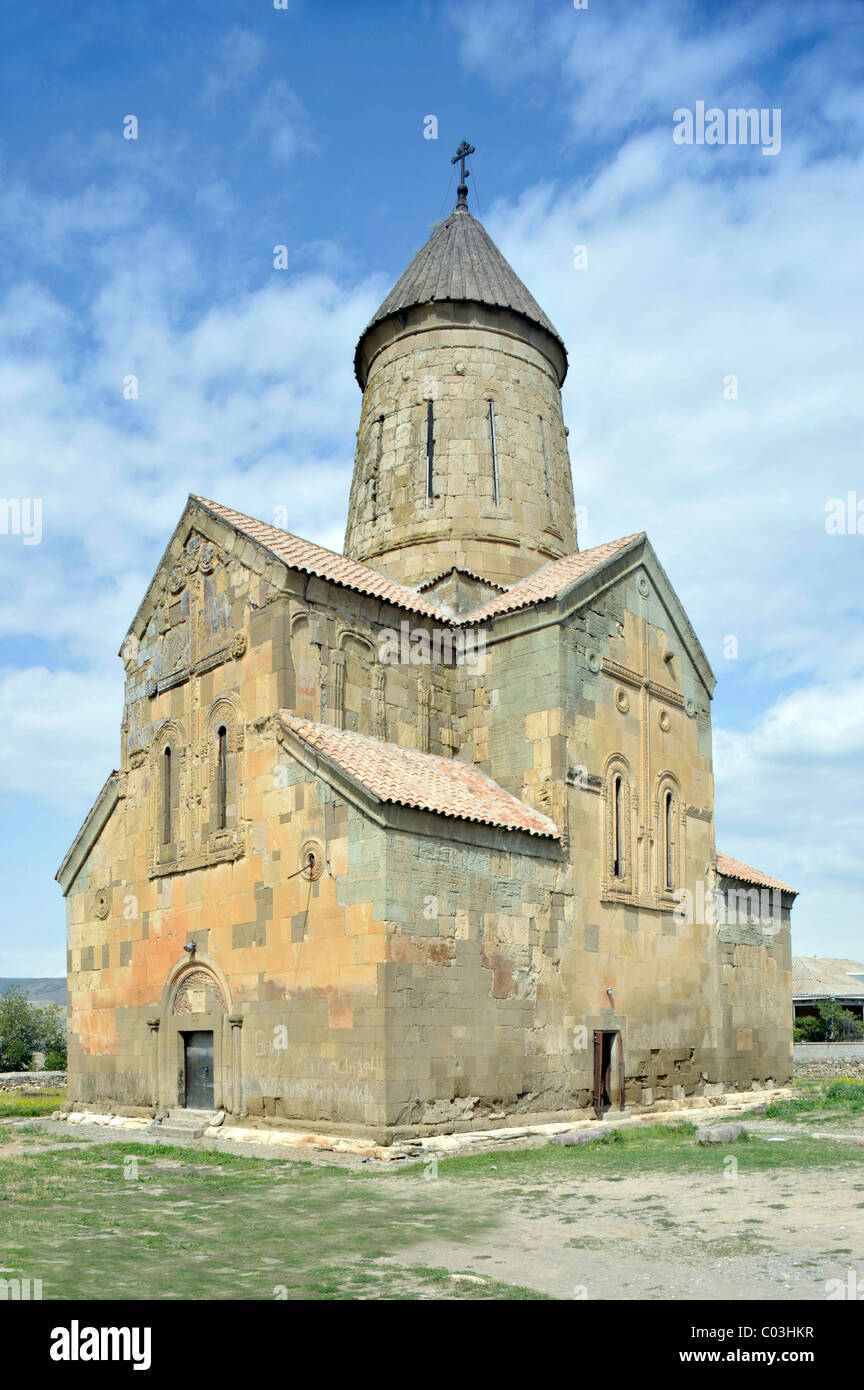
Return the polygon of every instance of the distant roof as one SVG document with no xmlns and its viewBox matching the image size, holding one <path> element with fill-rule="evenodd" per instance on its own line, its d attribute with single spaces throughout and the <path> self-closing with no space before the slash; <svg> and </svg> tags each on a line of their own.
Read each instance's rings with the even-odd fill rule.
<svg viewBox="0 0 864 1390">
<path fill-rule="evenodd" d="M 851 960 L 830 958 L 792 957 L 792 993 L 795 998 L 857 997 L 864 999 L 864 964 Z"/>
<path fill-rule="evenodd" d="M 760 870 L 751 867 L 718 851 L 717 856 L 717 870 L 723 876 L 764 887 L 781 889 L 797 896 L 797 891 L 780 881 L 771 877 Z"/>
<path fill-rule="evenodd" d="M 555 839 L 561 838 L 555 823 L 516 798 L 485 774 L 468 763 L 403 747 L 371 737 L 302 719 L 283 710 L 278 713 L 282 724 L 380 801 L 399 804 L 456 818 Z"/>
<path fill-rule="evenodd" d="M 566 357 L 566 350 L 558 332 L 477 219 L 465 207 L 458 207 L 433 233 L 395 284 L 361 334 L 360 342 L 374 325 L 395 314 L 415 306 L 438 301 L 470 301 L 512 310 L 541 327 L 557 341 Z"/>
</svg>

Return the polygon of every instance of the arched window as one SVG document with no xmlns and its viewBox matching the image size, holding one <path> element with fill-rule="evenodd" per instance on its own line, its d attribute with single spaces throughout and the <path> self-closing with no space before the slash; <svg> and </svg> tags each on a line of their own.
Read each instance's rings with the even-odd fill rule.
<svg viewBox="0 0 864 1390">
<path fill-rule="evenodd" d="M 673 824 L 674 802 L 671 790 L 666 790 L 663 800 L 664 817 L 665 881 L 666 888 L 671 889 L 675 888 L 673 862 L 673 841 L 674 831 Z"/>
<path fill-rule="evenodd" d="M 170 746 L 166 746 L 163 753 L 162 762 L 162 840 L 164 845 L 170 845 L 172 841 L 172 754 Z"/>
<path fill-rule="evenodd" d="M 237 843 L 237 834 L 241 818 L 241 789 L 242 785 L 241 750 L 243 745 L 242 718 L 239 707 L 233 699 L 221 696 L 210 709 L 206 717 L 207 753 L 207 777 L 206 802 L 202 810 L 202 827 L 205 852 L 221 853 Z"/>
<path fill-rule="evenodd" d="M 653 816 L 655 835 L 655 854 L 652 860 L 652 892 L 668 901 L 682 885 L 684 878 L 684 822 L 681 813 L 681 794 L 677 779 L 670 771 L 660 775 L 656 789 Z"/>
<path fill-rule="evenodd" d="M 633 837 L 632 817 L 633 811 L 630 770 L 626 758 L 616 753 L 608 760 L 604 773 L 603 809 L 605 842 L 604 851 L 604 890 L 616 897 L 620 894 L 631 895 L 634 890 Z"/>
<path fill-rule="evenodd" d="M 226 828 L 227 824 L 228 761 L 228 737 L 225 725 L 221 725 L 217 732 L 217 828 L 221 830 Z"/>
</svg>

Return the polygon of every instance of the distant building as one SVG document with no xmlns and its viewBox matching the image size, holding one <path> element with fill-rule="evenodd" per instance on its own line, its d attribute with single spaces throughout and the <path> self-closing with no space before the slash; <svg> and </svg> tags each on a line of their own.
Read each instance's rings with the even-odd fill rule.
<svg viewBox="0 0 864 1390">
<path fill-rule="evenodd" d="M 852 960 L 830 958 L 794 957 L 792 961 L 792 986 L 794 1017 L 816 1016 L 820 1001 L 830 1000 L 846 1009 L 860 1020 L 864 1019 L 864 964 Z"/>
</svg>

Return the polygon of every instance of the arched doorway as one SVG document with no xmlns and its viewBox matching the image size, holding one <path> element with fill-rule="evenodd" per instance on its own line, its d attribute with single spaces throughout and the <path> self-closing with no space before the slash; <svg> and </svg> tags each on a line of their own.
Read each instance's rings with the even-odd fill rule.
<svg viewBox="0 0 864 1390">
<path fill-rule="evenodd" d="M 163 991 L 162 1020 L 159 1032 L 159 1103 L 169 1109 L 180 1108 L 199 1110 L 234 1110 L 239 1088 L 239 1047 L 235 1058 L 235 1035 L 239 1030 L 239 1020 L 229 1020 L 230 1000 L 227 982 L 211 961 L 196 959 L 179 963 L 169 975 Z"/>
</svg>

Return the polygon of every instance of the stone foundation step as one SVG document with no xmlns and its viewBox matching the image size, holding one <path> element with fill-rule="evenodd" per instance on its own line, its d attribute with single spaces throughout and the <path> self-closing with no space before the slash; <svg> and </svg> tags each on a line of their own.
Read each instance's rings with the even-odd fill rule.
<svg viewBox="0 0 864 1390">
<path fill-rule="evenodd" d="M 162 1137 L 187 1138 L 199 1138 L 208 1127 L 220 1125 L 224 1117 L 224 1111 L 194 1110 L 183 1108 L 171 1109 L 162 1120 L 154 1123 L 153 1129 Z"/>
</svg>

